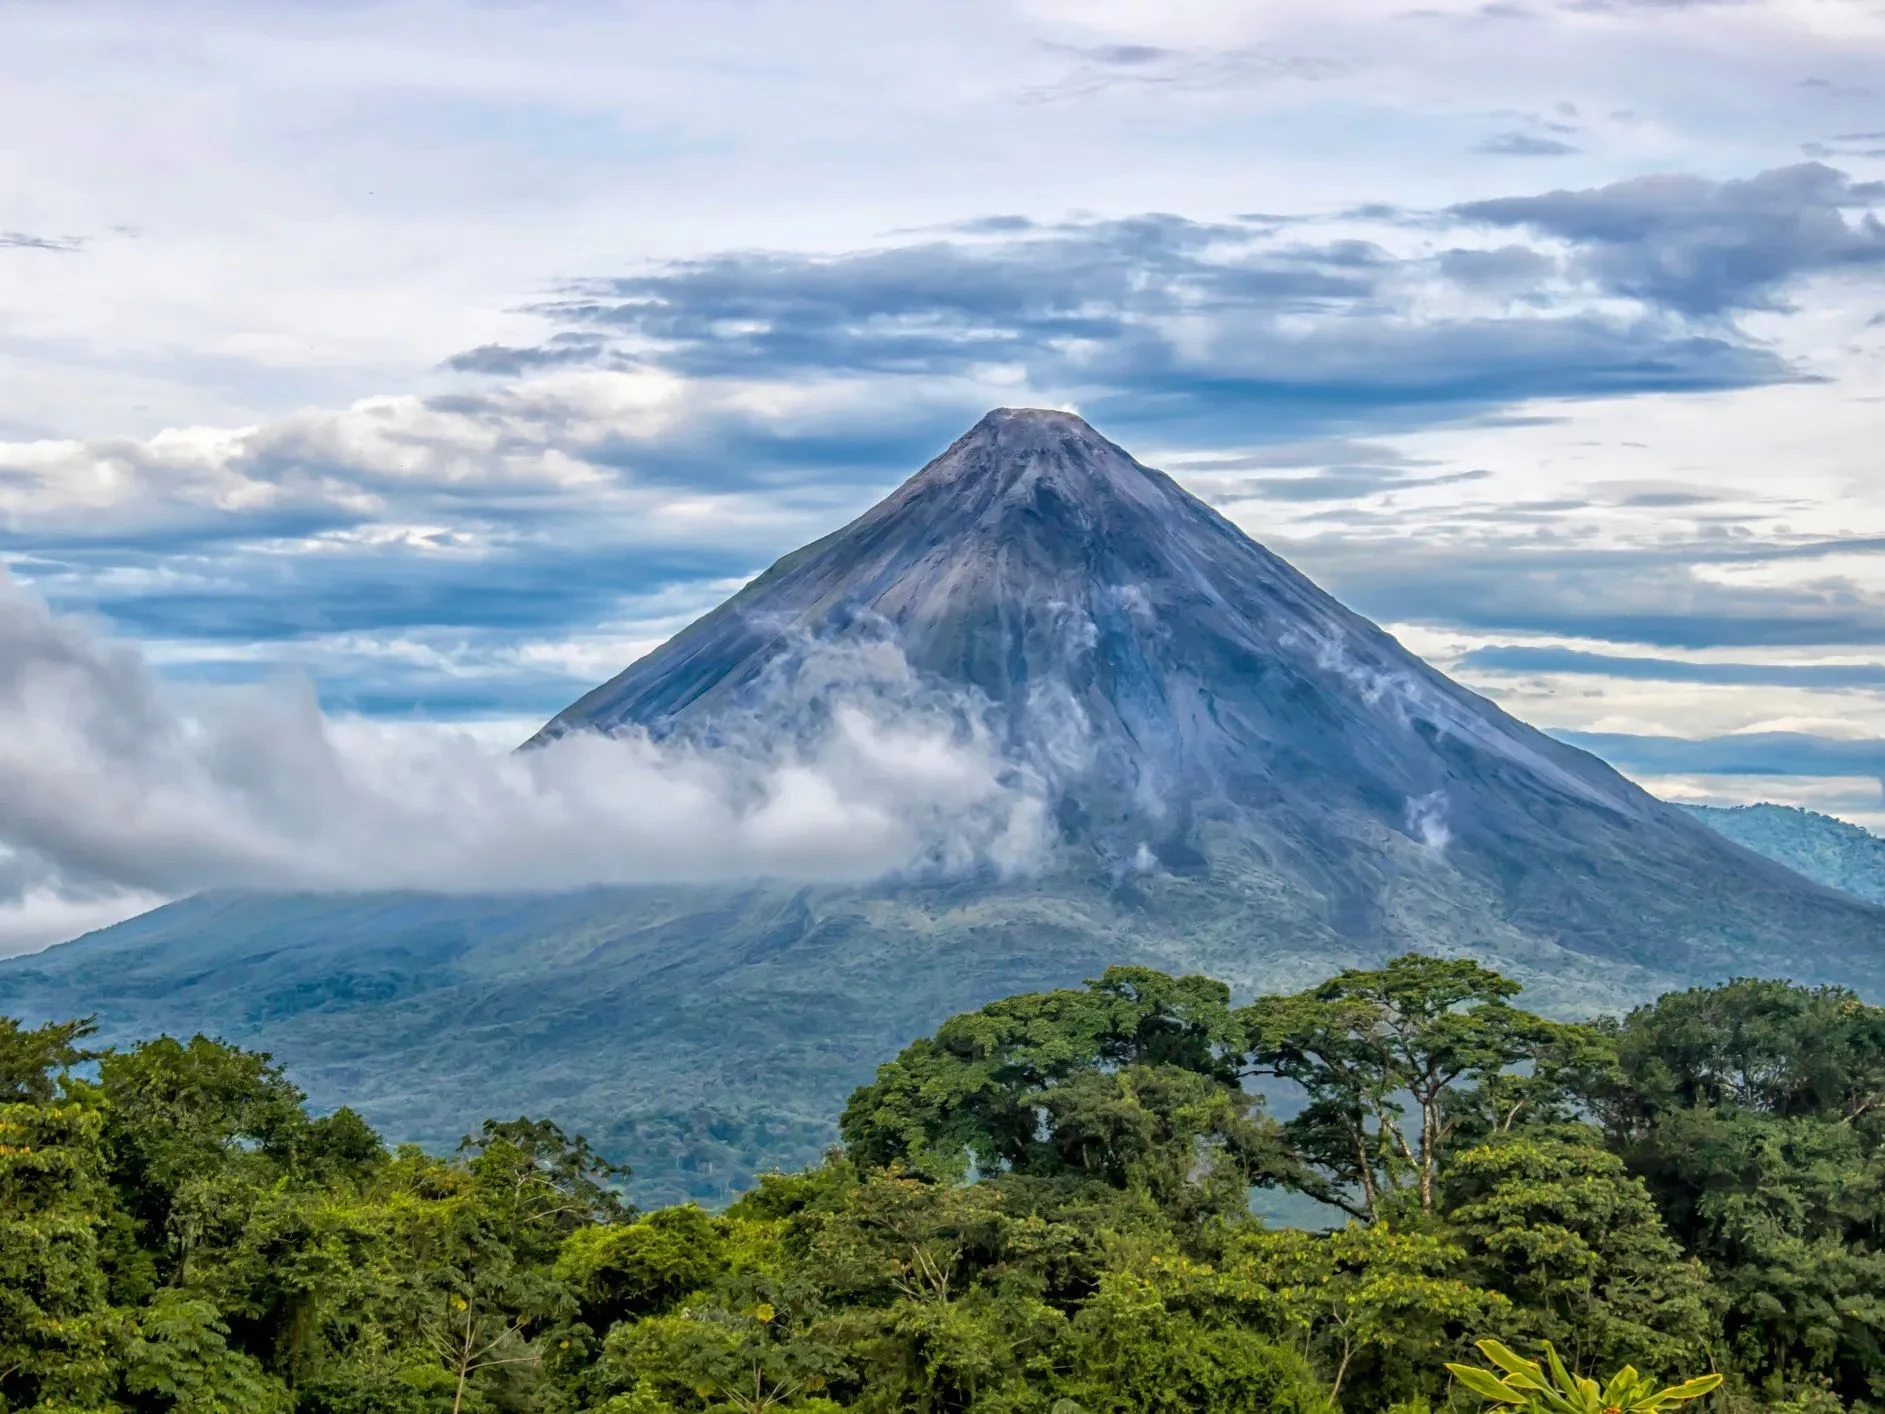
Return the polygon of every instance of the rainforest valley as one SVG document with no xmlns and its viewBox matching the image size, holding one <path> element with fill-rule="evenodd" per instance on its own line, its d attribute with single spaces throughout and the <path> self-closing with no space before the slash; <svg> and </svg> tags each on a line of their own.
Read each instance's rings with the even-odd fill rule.
<svg viewBox="0 0 1885 1414">
<path fill-rule="evenodd" d="M 1238 1007 L 1220 982 L 1117 967 L 1080 989 L 1018 995 L 952 1019 L 884 1065 L 844 1110 L 841 1147 L 807 1171 L 766 1175 L 721 1213 L 686 1205 L 635 1212 L 621 1195 L 622 1170 L 549 1121 L 490 1121 L 448 1156 L 386 1145 L 349 1109 L 318 1117 L 271 1058 L 200 1037 L 89 1052 L 87 1023 L 0 1026 L 0 1410 L 366 1414 L 496 1411 L 692 1414 L 696 1411 L 1286 1411 L 1479 1409 L 1484 1399 L 1446 1371 L 1488 1337 L 1534 1357 L 1548 1340 L 1572 1369 L 1604 1379 L 1626 1363 L 1668 1383 L 1719 1371 L 1718 1408 L 1827 1414 L 1885 1403 L 1885 1012 L 1842 990 L 1749 980 L 1671 994 L 1622 1018 L 1566 1025 L 1523 1010 L 1516 984 L 1473 962 L 1412 955 Z"/>
</svg>

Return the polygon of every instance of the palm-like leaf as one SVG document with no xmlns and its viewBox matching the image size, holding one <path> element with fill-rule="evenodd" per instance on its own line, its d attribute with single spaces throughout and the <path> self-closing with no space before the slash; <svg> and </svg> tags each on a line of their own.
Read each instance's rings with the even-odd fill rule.
<svg viewBox="0 0 1885 1414">
<path fill-rule="evenodd" d="M 1719 1374 L 1708 1374 L 1665 1389 L 1636 1403 L 1633 1408 L 1645 1411 L 1652 1411 L 1665 1405 L 1688 1401 L 1702 1397 L 1711 1392 L 1722 1383 L 1723 1376 Z"/>
<path fill-rule="evenodd" d="M 1488 1338 L 1476 1342 L 1476 1347 L 1491 1363 L 1510 1374 L 1525 1374 L 1537 1379 L 1542 1377 L 1542 1369 L 1538 1363 L 1520 1356 L 1499 1341 Z"/>
<path fill-rule="evenodd" d="M 1602 1399 L 1605 1406 L 1623 1407 L 1629 1403 L 1640 1378 L 1639 1373 L 1633 1366 L 1625 1365 L 1612 1379 L 1603 1392 Z"/>
<path fill-rule="evenodd" d="M 1705 1375 L 1652 1393 L 1653 1385 L 1628 1364 L 1603 1385 L 1569 1371 L 1550 1342 L 1541 1342 L 1550 1376 L 1537 1362 L 1521 1356 L 1494 1339 L 1475 1342 L 1483 1356 L 1505 1374 L 1470 1366 L 1449 1363 L 1446 1368 L 1467 1388 L 1496 1405 L 1525 1405 L 1537 1414 L 1653 1414 L 1662 1407 L 1703 1397 L 1723 1383 L 1720 1374 Z"/>
<path fill-rule="evenodd" d="M 1509 1387 L 1490 1372 L 1476 1367 L 1449 1363 L 1446 1367 L 1461 1384 L 1490 1402 L 1501 1404 L 1524 1405 L 1530 1402 L 1527 1395 Z"/>
</svg>

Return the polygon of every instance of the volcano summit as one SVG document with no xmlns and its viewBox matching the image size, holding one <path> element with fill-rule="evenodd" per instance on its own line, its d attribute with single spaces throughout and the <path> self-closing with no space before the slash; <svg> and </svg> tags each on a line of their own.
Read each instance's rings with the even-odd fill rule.
<svg viewBox="0 0 1885 1414">
<path fill-rule="evenodd" d="M 0 1011 L 32 1017 L 97 1013 L 109 1036 L 206 1027 L 274 1051 L 318 1102 L 351 1103 L 390 1136 L 448 1143 L 495 1105 L 573 1123 L 637 1169 L 647 1196 L 713 1195 L 751 1168 L 815 1156 L 847 1092 L 902 1042 L 951 1013 L 1026 987 L 1069 984 L 1117 961 L 1209 972 L 1245 989 L 1286 987 L 1406 949 L 1472 954 L 1527 982 L 1533 1004 L 1582 1013 L 1674 986 L 1749 972 L 1841 981 L 1878 991 L 1885 982 L 1885 911 L 1820 887 L 1735 845 L 1634 786 L 1597 759 L 1540 734 L 1431 668 L 1179 487 L 1065 412 L 996 410 L 862 518 L 783 559 L 724 604 L 557 715 L 527 745 L 540 749 L 576 732 L 636 733 L 723 750 L 754 719 L 816 722 L 829 707 L 832 661 L 888 650 L 922 691 L 947 699 L 1043 806 L 1043 847 L 1032 869 L 925 869 L 858 885 L 645 886 L 532 897 L 198 897 L 0 969 Z"/>
</svg>

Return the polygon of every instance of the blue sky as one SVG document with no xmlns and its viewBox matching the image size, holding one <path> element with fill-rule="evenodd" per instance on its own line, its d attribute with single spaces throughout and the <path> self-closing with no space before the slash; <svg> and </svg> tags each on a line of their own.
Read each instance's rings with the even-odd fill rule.
<svg viewBox="0 0 1885 1414">
<path fill-rule="evenodd" d="M 1589 740 L 1656 789 L 1685 799 L 1787 799 L 1879 824 L 1885 713 L 1885 11 L 1875 0 L 1497 0 L 1487 3 L 962 0 L 920 7 L 780 0 L 65 4 L 0 12 L 0 118 L 15 135 L 0 164 L 0 554 L 17 583 L 131 641 L 171 680 L 236 684 L 306 673 L 330 714 L 460 725 L 505 742 L 649 648 L 782 553 L 855 515 L 993 405 L 1072 406 L 1453 673 L 1538 725 Z"/>
</svg>

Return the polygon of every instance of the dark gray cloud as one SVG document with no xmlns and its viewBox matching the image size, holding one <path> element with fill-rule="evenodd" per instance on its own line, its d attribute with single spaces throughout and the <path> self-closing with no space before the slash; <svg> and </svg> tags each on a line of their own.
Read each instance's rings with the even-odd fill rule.
<svg viewBox="0 0 1885 1414">
<path fill-rule="evenodd" d="M 1494 291 L 1531 291 L 1559 272 L 1558 260 L 1527 246 L 1510 244 L 1493 249 L 1454 248 L 1441 252 L 1438 258 L 1440 272 L 1446 278 L 1464 287 Z"/>
<path fill-rule="evenodd" d="M 1487 155 L 1546 157 L 1573 155 L 1583 150 L 1559 139 L 1521 131 L 1509 131 L 1485 138 L 1474 146 L 1473 151 Z"/>
<path fill-rule="evenodd" d="M 79 253 L 86 244 L 85 238 L 76 236 L 46 236 L 12 231 L 0 232 L 0 249 L 19 249 L 63 253 Z"/>
<path fill-rule="evenodd" d="M 1811 142 L 1802 144 L 1802 154 L 1815 159 L 1856 157 L 1871 160 L 1885 157 L 1885 143 L 1875 139 L 1869 142 L 1845 140 L 1835 140 L 1831 142 Z"/>
<path fill-rule="evenodd" d="M 1308 475 L 1292 477 L 1262 477 L 1239 482 L 1231 498 L 1251 496 L 1275 501 L 1322 502 L 1356 500 L 1384 493 L 1482 480 L 1491 474 L 1483 468 L 1430 477 L 1409 476 L 1400 466 L 1336 464 L 1327 465 Z"/>
<path fill-rule="evenodd" d="M 1719 494 L 1705 491 L 1666 490 L 1637 492 L 1622 497 L 1615 503 L 1622 506 L 1656 508 L 1675 508 L 1717 503 L 1723 499 Z"/>
<path fill-rule="evenodd" d="M 1101 64 L 1127 66 L 1140 66 L 1176 57 L 1174 50 L 1150 45 L 1121 43 L 1086 46 L 1058 44 L 1044 44 L 1046 50 Z"/>
<path fill-rule="evenodd" d="M 120 573 L 123 591 L 99 584 L 73 560 L 36 562 L 39 572 L 23 576 L 63 608 L 88 608 L 142 638 L 256 643 L 323 634 L 393 632 L 432 628 L 554 635 L 585 629 L 616 616 L 623 601 L 676 583 L 744 576 L 761 567 L 753 556 L 712 546 L 633 550 L 618 546 L 585 545 L 571 535 L 549 545 L 525 542 L 474 556 L 423 556 L 395 546 L 290 556 L 245 549 L 213 558 L 154 553 L 144 566 L 120 553 L 110 561 L 121 572 L 143 567 L 155 584 L 138 582 L 145 576 Z"/>
<path fill-rule="evenodd" d="M 459 357 L 457 367 L 511 372 L 549 361 L 654 366 L 695 379 L 861 377 L 941 380 L 1021 375 L 1034 398 L 1074 399 L 1126 435 L 1154 427 L 1162 438 L 1286 437 L 1368 420 L 1396 429 L 1530 399 L 1741 387 L 1787 379 L 1791 372 L 1773 352 L 1728 334 L 1697 336 L 1656 317 L 1627 318 L 1554 308 L 1540 295 L 1531 314 L 1416 321 L 1404 317 L 1410 289 L 1435 277 L 1516 295 L 1555 272 L 1551 259 L 1520 247 L 1400 260 L 1370 242 L 1284 239 L 1251 223 L 1205 223 L 1158 214 L 1123 220 L 988 229 L 984 234 L 822 257 L 772 252 L 733 252 L 623 277 L 583 281 L 539 311 L 563 327 L 539 348 L 483 348 Z"/>
<path fill-rule="evenodd" d="M 1461 670 L 1590 675 L 1630 680 L 1704 684 L 1801 687 L 1810 689 L 1885 688 L 1885 663 L 1812 665 L 1757 663 L 1710 663 L 1604 654 L 1552 646 L 1493 645 L 1466 652 L 1456 663 Z"/>
<path fill-rule="evenodd" d="M 514 376 L 556 366 L 592 364 L 602 361 L 606 351 L 606 342 L 600 336 L 570 333 L 555 336 L 544 344 L 530 347 L 515 347 L 498 344 L 484 345 L 452 356 L 443 364 L 448 370 L 500 376 Z"/>
<path fill-rule="evenodd" d="M 1554 731 L 1552 736 L 1597 755 L 1627 771 L 1645 775 L 1852 776 L 1885 777 L 1885 741 L 1873 739 L 1845 740 L 1782 732 L 1738 734 L 1707 738 L 1690 738 Z"/>
<path fill-rule="evenodd" d="M 1337 536 L 1274 546 L 1362 613 L 1378 619 L 1486 633 L 1520 632 L 1669 648 L 1870 646 L 1885 644 L 1885 599 L 1839 577 L 1773 587 L 1723 583 L 1697 572 L 1701 566 L 1809 560 L 1837 554 L 1885 553 L 1885 544 L 1875 539 L 1772 541 L 1749 535 L 1686 539 L 1651 548 L 1606 548 L 1567 542 L 1544 528 L 1528 541 L 1440 546 L 1413 539 Z"/>
<path fill-rule="evenodd" d="M 1463 219 L 1501 227 L 1523 227 L 1566 240 L 1578 248 L 1573 268 L 1603 289 L 1692 316 L 1713 316 L 1736 310 L 1780 307 L 1785 285 L 1802 276 L 1834 270 L 1885 267 L 1885 227 L 1867 207 L 1885 199 L 1885 183 L 1854 183 L 1843 173 L 1817 162 L 1766 171 L 1752 178 L 1717 182 L 1685 175 L 1644 176 L 1601 187 L 1474 202 L 1452 208 Z"/>
</svg>

